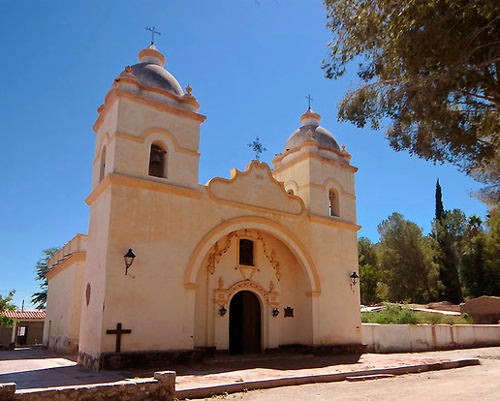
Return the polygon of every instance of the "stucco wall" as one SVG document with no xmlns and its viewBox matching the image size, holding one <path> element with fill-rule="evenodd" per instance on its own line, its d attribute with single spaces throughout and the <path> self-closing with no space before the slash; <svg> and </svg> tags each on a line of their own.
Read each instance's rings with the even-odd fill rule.
<svg viewBox="0 0 500 401">
<path fill-rule="evenodd" d="M 389 325 L 377 324 L 362 324 L 362 334 L 363 344 L 367 345 L 367 352 L 389 353 L 394 352 L 414 352 L 429 351 L 441 349 L 466 348 L 488 346 L 496 346 L 500 345 L 500 325 L 448 325 L 444 324 L 430 325 L 425 324 L 421 325 L 387 324 Z"/>
<path fill-rule="evenodd" d="M 83 296 L 82 279 L 84 264 L 84 260 L 79 260 L 70 264 L 51 279 L 49 279 L 46 315 L 43 336 L 43 343 L 50 348 L 61 352 L 70 353 L 76 353 L 78 349 L 80 316 L 81 305 Z"/>
</svg>

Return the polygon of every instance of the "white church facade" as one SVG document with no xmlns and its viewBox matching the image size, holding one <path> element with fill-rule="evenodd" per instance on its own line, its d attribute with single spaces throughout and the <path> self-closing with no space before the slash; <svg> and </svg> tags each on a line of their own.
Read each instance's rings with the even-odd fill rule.
<svg viewBox="0 0 500 401">
<path fill-rule="evenodd" d="M 78 353 L 79 363 L 97 369 L 123 366 L 182 355 L 219 351 L 235 354 L 256 353 L 289 347 L 329 351 L 339 350 L 357 352 L 361 349 L 361 329 L 357 275 L 357 233 L 354 176 L 357 169 L 350 164 L 351 157 L 320 124 L 320 116 L 309 108 L 301 117 L 301 126 L 287 139 L 282 153 L 274 157 L 272 170 L 267 164 L 254 160 L 242 171 L 233 170 L 230 179 L 214 178 L 204 185 L 198 183 L 200 127 L 206 117 L 198 113 L 199 105 L 188 86 L 185 91 L 164 67 L 165 57 L 152 45 L 139 53 L 139 63 L 125 68 L 107 94 L 94 127 L 96 141 L 91 194 L 85 199 L 90 208 L 89 235 L 79 234 L 64 246 L 50 261 L 48 295 L 44 342 L 50 349 Z"/>
</svg>

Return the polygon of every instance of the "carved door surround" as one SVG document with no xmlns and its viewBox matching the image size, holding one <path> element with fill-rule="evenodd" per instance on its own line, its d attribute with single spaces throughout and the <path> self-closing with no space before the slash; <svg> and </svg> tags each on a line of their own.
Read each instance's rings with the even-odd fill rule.
<svg viewBox="0 0 500 401">
<path fill-rule="evenodd" d="M 272 280 L 269 284 L 269 290 L 267 290 L 258 283 L 251 280 L 243 280 L 234 284 L 228 288 L 224 288 L 224 283 L 222 277 L 219 280 L 219 288 L 214 291 L 214 303 L 220 307 L 221 306 L 227 307 L 231 299 L 237 292 L 244 291 L 250 291 L 256 293 L 265 304 L 271 307 L 279 306 L 280 302 L 280 294 L 275 289 L 275 285 Z"/>
</svg>

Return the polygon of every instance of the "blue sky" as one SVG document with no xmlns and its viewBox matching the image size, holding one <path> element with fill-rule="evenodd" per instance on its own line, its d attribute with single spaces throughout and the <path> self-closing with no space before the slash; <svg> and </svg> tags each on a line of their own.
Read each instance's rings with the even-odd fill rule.
<svg viewBox="0 0 500 401">
<path fill-rule="evenodd" d="M 437 177 L 441 180 L 445 209 L 460 208 L 468 215 L 486 216 L 486 207 L 469 194 L 480 186 L 450 166 L 438 166 L 391 150 L 383 134 L 336 122 L 336 106 L 345 90 L 356 85 L 354 70 L 339 81 L 326 80 L 320 63 L 328 54 L 329 33 L 325 26 L 326 18 L 321 0 L 184 0 L 130 1 L 0 0 L 1 73 L 3 80 L 0 90 L 0 117 L 2 189 L 0 200 L 0 294 L 16 289 L 15 301 L 19 306 L 24 298 L 27 307 L 37 284 L 34 280 L 34 266 L 44 248 L 62 245 L 78 232 L 87 233 L 88 208 L 84 201 L 90 190 L 91 168 L 95 137 L 91 128 L 97 116 L 96 111 L 116 76 L 128 65 L 136 63 L 138 51 L 149 44 L 150 36 L 144 27 L 155 26 L 162 34 L 154 41 L 167 58 L 166 67 L 184 88 L 189 83 L 207 118 L 201 129 L 200 181 L 204 183 L 214 176 L 228 177 L 231 168 L 243 169 L 254 156 L 247 145 L 258 135 L 268 150 L 261 159 L 269 163 L 275 154 L 281 152 L 286 139 L 299 125 L 299 117 L 307 108 L 306 94 L 313 96 L 312 108 L 322 116 L 322 123 L 352 155 L 352 164 L 359 168 L 356 178 L 358 222 L 363 227 L 359 234 L 377 240 L 377 225 L 394 211 L 399 212 L 428 232 L 434 212 L 434 188 Z"/>
</svg>

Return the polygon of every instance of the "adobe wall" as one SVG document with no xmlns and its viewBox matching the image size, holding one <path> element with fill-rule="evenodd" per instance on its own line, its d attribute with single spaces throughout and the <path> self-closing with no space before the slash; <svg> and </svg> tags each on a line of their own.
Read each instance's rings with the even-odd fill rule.
<svg viewBox="0 0 500 401">
<path fill-rule="evenodd" d="M 33 389 L 16 391 L 16 387 L 15 383 L 0 383 L 0 401 L 72 401 L 96 399 L 103 401 L 173 401 L 175 392 L 175 372 L 166 371 L 164 372 L 155 372 L 154 379 L 136 379 L 112 383 L 72 386 L 57 387 L 44 389 Z"/>
<path fill-rule="evenodd" d="M 500 346 L 500 325 L 452 325 L 440 324 L 432 325 L 424 324 L 418 325 L 396 324 L 362 324 L 362 336 L 363 344 L 367 346 L 367 352 L 385 353 L 406 352 L 419 352 L 446 349 L 467 348 L 496 346 Z"/>
</svg>

